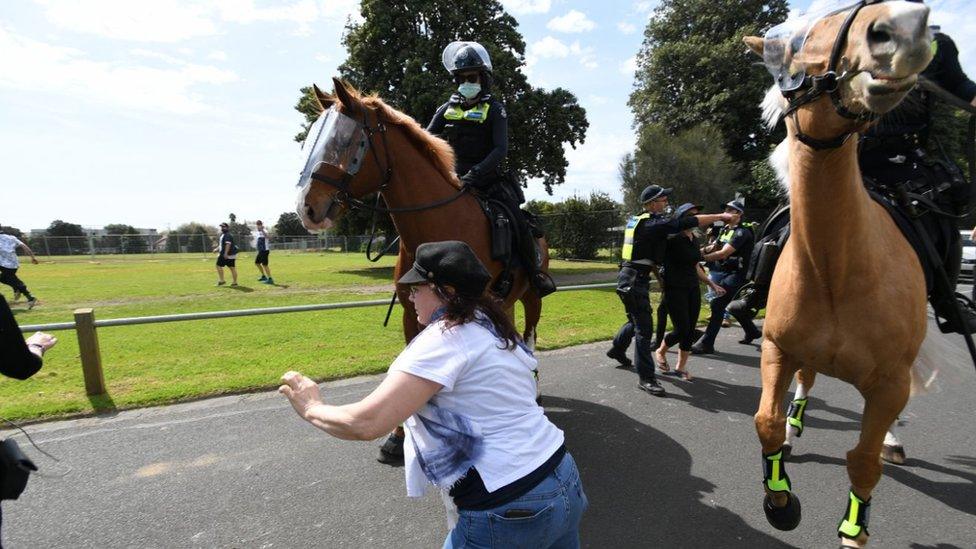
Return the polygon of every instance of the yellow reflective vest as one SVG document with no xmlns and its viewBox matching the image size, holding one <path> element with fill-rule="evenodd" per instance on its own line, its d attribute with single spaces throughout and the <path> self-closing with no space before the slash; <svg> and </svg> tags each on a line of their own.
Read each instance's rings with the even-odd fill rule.
<svg viewBox="0 0 976 549">
<path fill-rule="evenodd" d="M 633 258 L 634 240 L 635 232 L 639 225 L 650 217 L 650 213 L 645 213 L 640 215 L 634 216 L 629 220 L 625 228 L 624 237 L 621 254 L 622 260 L 626 262 L 642 263 L 650 265 L 652 261 L 648 258 L 643 258 L 635 260 Z"/>
</svg>

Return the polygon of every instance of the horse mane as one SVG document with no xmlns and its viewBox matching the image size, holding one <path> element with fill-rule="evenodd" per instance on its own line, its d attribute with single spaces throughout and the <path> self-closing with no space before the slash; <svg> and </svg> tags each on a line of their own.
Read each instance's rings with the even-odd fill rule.
<svg viewBox="0 0 976 549">
<path fill-rule="evenodd" d="M 762 119 L 768 130 L 772 131 L 778 123 L 787 106 L 787 102 L 776 84 L 770 87 L 761 103 Z M 788 198 L 790 189 L 788 164 L 789 154 L 787 140 L 783 140 L 773 151 L 767 160 L 775 173 L 778 181 L 785 191 Z"/>
<path fill-rule="evenodd" d="M 387 104 L 376 94 L 361 98 L 363 104 L 376 110 L 383 121 L 401 128 L 407 136 L 409 141 L 429 158 L 441 174 L 454 185 L 460 188 L 455 171 L 455 157 L 452 147 L 444 140 L 430 133 L 413 118 L 395 109 Z"/>
</svg>

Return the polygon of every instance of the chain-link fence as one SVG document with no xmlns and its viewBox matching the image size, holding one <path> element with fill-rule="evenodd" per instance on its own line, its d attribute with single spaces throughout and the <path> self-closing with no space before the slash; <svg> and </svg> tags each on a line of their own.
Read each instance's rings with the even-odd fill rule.
<svg viewBox="0 0 976 549">
<path fill-rule="evenodd" d="M 210 255 L 217 245 L 218 236 L 202 234 L 167 234 L 161 235 L 52 236 L 48 235 L 34 235 L 23 239 L 37 256 L 83 256 L 118 255 L 193 254 Z M 324 235 L 283 236 L 270 236 L 270 249 L 275 250 L 289 250 L 315 252 L 364 252 L 370 237 L 366 235 L 346 236 L 322 234 Z M 253 251 L 255 246 L 253 239 L 237 237 L 235 243 L 241 252 Z M 386 245 L 387 239 L 381 235 L 376 236 L 373 246 L 374 251 L 378 251 Z"/>
</svg>

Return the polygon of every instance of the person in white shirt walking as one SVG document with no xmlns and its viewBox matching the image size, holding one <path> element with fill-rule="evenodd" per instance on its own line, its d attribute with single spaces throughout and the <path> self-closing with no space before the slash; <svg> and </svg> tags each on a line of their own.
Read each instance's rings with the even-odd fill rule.
<svg viewBox="0 0 976 549">
<path fill-rule="evenodd" d="M 255 248 L 257 251 L 257 255 L 255 259 L 255 264 L 259 269 L 261 276 L 258 281 L 272 286 L 274 283 L 269 266 L 270 240 L 261 220 L 258 220 L 255 224 L 256 228 L 255 243 Z"/>
<path fill-rule="evenodd" d="M 427 326 L 394 361 L 381 385 L 361 401 L 340 407 L 323 403 L 317 383 L 295 371 L 285 373 L 279 391 L 288 398 L 296 412 L 307 421 L 339 439 L 372 440 L 387 433 L 402 421 L 406 434 L 404 453 L 408 497 L 421 497 L 430 484 L 439 489 L 447 506 L 450 528 L 443 547 L 492 547 L 579 548 L 579 523 L 588 504 L 575 462 L 566 448 L 563 432 L 550 422 L 537 402 L 534 375 L 537 362 L 521 339 L 498 299 L 486 291 L 491 276 L 467 244 L 456 241 L 424 243 L 417 247 L 414 266 L 397 283 L 409 286 L 420 324 Z"/>
<path fill-rule="evenodd" d="M 16 248 L 20 247 L 30 255 L 33 264 L 39 263 L 32 250 L 24 243 L 12 235 L 0 234 L 0 282 L 12 287 L 14 291 L 14 301 L 18 300 L 21 294 L 27 298 L 28 309 L 32 309 L 39 301 L 30 293 L 26 285 L 17 275 L 20 264 L 19 259 L 16 253 Z"/>
</svg>

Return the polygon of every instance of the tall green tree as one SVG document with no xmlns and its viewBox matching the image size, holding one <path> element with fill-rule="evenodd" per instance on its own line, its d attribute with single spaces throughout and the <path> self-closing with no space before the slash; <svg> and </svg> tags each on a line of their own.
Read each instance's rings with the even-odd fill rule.
<svg viewBox="0 0 976 549">
<path fill-rule="evenodd" d="M 612 247 L 618 238 L 611 230 L 623 223 L 622 206 L 603 192 L 593 192 L 587 198 L 575 196 L 558 203 L 531 201 L 525 207 L 540 218 L 546 230 L 548 243 L 556 256 L 578 259 L 595 259 L 600 249 Z"/>
<path fill-rule="evenodd" d="M 277 222 L 274 226 L 274 234 L 277 236 L 305 236 L 310 234 L 304 227 L 297 213 L 293 211 L 282 213 L 279 217 Z"/>
<path fill-rule="evenodd" d="M 494 71 L 493 94 L 504 102 L 509 115 L 509 151 L 507 165 L 518 173 L 522 181 L 532 178 L 540 178 L 548 193 L 565 179 L 567 163 L 563 147 L 567 143 L 573 147 L 583 142 L 588 124 L 584 110 L 570 91 L 560 88 L 549 91 L 530 86 L 523 72 L 525 45 L 514 18 L 505 12 L 498 0 L 413 0 L 409 2 L 386 0 L 363 0 L 361 4 L 362 22 L 348 25 L 343 41 L 348 51 L 348 58 L 339 68 L 341 76 L 361 90 L 378 93 L 386 102 L 411 116 L 426 126 L 437 108 L 446 101 L 455 87 L 441 60 L 442 49 L 454 40 L 470 40 L 480 42 L 490 53 Z M 310 88 L 302 88 L 302 95 L 296 107 L 311 123 L 315 116 Z M 300 141 L 304 139 L 304 131 L 295 138 Z"/>
<path fill-rule="evenodd" d="M 45 234 L 31 239 L 30 245 L 32 249 L 43 250 L 51 255 L 67 255 L 89 253 L 90 249 L 86 233 L 80 225 L 59 220 L 54 220 L 45 231 Z"/>
<path fill-rule="evenodd" d="M 701 205 L 708 210 L 714 210 L 735 196 L 736 167 L 719 143 L 719 131 L 707 125 L 698 126 L 682 131 L 672 136 L 663 126 L 650 124 L 642 127 L 639 133 L 636 152 L 625 156 L 619 167 L 625 208 L 632 213 L 641 210 L 639 194 L 646 186 L 654 184 L 675 189 L 671 201 L 675 206 L 685 202 L 693 202 Z"/>
<path fill-rule="evenodd" d="M 737 163 L 741 173 L 748 175 L 748 162 L 762 157 L 770 148 L 769 134 L 761 123 L 759 104 L 771 81 L 767 72 L 743 46 L 742 36 L 758 35 L 787 17 L 787 0 L 662 0 L 646 27 L 642 46 L 638 54 L 635 88 L 629 100 L 638 127 L 647 124 L 660 125 L 672 134 L 706 123 L 717 129 L 727 153 Z"/>
<path fill-rule="evenodd" d="M 124 224 L 109 224 L 104 227 L 107 236 L 100 238 L 99 246 L 105 248 L 111 248 L 113 253 L 121 253 L 125 254 L 138 253 L 144 253 L 148 251 L 149 238 L 154 238 L 147 235 L 140 235 L 138 230 L 130 225 Z"/>
<path fill-rule="evenodd" d="M 189 222 L 181 225 L 167 234 L 166 249 L 167 252 L 202 252 L 206 253 L 211 251 L 214 245 L 213 235 L 218 233 L 217 228 L 212 226 L 196 222 Z"/>
</svg>

